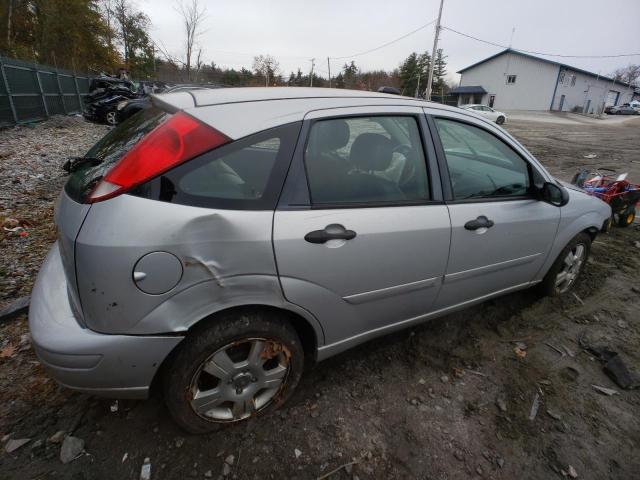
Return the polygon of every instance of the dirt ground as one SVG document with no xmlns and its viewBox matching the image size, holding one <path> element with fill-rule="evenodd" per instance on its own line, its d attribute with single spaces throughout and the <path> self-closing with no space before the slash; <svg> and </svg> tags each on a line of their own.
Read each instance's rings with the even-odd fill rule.
<svg viewBox="0 0 640 480">
<path fill-rule="evenodd" d="M 421 479 L 550 479 L 576 476 L 582 479 L 627 479 L 640 478 L 640 390 L 623 391 L 604 374 L 601 363 L 579 345 L 578 339 L 619 352 L 630 367 L 640 372 L 640 225 L 597 237 L 585 275 L 572 296 L 540 299 L 532 290 L 516 293 L 366 344 L 320 364 L 307 372 L 290 403 L 277 413 L 207 436 L 188 436 L 173 424 L 159 397 L 143 402 L 116 402 L 88 397 L 59 388 L 44 372 L 29 347 L 26 315 L 0 324 L 0 436 L 6 448 L 11 439 L 29 438 L 29 442 L 11 453 L 0 452 L 0 479 L 138 479 L 145 456 L 151 460 L 151 479 L 200 478 L 319 478 L 342 466 L 330 479 L 416 478 Z M 106 129 L 77 120 L 0 131 L 0 216 L 20 219 L 29 235 L 0 232 L 0 307 L 30 290 L 38 266 L 55 236 L 51 213 L 53 202 L 65 179 L 56 168 L 68 154 L 82 154 Z M 612 166 L 628 172 L 640 183 L 640 117 L 615 125 L 512 121 L 506 127 L 555 174 L 567 180 L 579 166 Z M 61 429 L 85 441 L 84 454 L 65 466 L 59 459 L 61 445 L 47 439 Z M 592 384 L 617 390 L 611 397 L 597 392 Z M 540 402 L 536 417 L 529 419 L 536 395 Z M 11 167 L 17 163 L 24 167 L 17 175 Z"/>
</svg>

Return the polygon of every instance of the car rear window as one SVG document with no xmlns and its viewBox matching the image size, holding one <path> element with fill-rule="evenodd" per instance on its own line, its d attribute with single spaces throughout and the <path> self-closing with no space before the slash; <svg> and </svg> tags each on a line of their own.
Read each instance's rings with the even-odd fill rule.
<svg viewBox="0 0 640 480">
<path fill-rule="evenodd" d="M 66 193 L 76 201 L 81 202 L 85 196 L 117 161 L 148 133 L 165 120 L 169 115 L 156 107 L 144 110 L 128 119 L 112 130 L 93 146 L 84 156 L 87 161 L 78 163 L 72 172 L 65 187 Z"/>
</svg>

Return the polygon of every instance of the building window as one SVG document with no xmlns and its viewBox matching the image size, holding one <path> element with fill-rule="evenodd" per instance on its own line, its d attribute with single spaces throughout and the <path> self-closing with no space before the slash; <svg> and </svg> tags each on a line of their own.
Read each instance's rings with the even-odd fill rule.
<svg viewBox="0 0 640 480">
<path fill-rule="evenodd" d="M 515 84 L 516 82 L 516 75 L 508 75 L 507 78 L 507 84 Z"/>
<path fill-rule="evenodd" d="M 569 85 L 574 86 L 575 86 L 576 82 L 576 75 L 571 75 L 571 84 Z"/>
<path fill-rule="evenodd" d="M 565 74 L 564 70 L 563 72 L 560 73 L 558 81 L 559 84 L 564 84 Z"/>
</svg>

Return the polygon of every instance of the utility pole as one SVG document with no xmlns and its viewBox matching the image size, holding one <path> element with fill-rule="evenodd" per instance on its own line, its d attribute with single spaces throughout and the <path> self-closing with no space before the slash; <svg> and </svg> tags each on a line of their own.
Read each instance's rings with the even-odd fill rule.
<svg viewBox="0 0 640 480">
<path fill-rule="evenodd" d="M 311 58 L 313 59 L 310 59 L 311 64 L 310 81 L 310 87 L 314 86 L 313 85 L 313 75 L 315 64 L 315 58 Z"/>
<path fill-rule="evenodd" d="M 331 88 L 331 74 L 330 63 L 330 59 L 331 58 L 327 57 L 328 74 L 329 80 L 329 88 Z"/>
<path fill-rule="evenodd" d="M 426 100 L 431 100 L 431 95 L 433 76 L 438 40 L 439 35 L 441 27 L 440 25 L 443 6 L 444 0 L 440 0 L 439 12 L 435 28 L 435 31 L 433 47 L 431 58 L 431 63 L 430 67 L 426 92 Z"/>
</svg>

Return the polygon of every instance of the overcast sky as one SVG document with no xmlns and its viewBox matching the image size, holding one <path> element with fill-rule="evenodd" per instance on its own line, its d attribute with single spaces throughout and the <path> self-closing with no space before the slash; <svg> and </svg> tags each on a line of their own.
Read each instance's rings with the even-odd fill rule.
<svg viewBox="0 0 640 480">
<path fill-rule="evenodd" d="M 440 0 L 200 0 L 207 12 L 203 34 L 197 39 L 207 63 L 212 61 L 221 66 L 251 68 L 253 55 L 270 54 L 276 57 L 285 76 L 299 67 L 306 72 L 310 67 L 310 58 L 315 57 L 318 73 L 326 77 L 327 57 L 345 57 L 370 49 L 399 37 L 436 18 Z M 568 55 L 608 55 L 640 52 L 640 0 L 616 0 L 612 3 L 596 0 L 445 0 L 441 24 L 470 35 L 501 44 L 508 44 L 514 27 L 513 48 Z M 149 15 L 153 25 L 151 37 L 175 55 L 182 56 L 184 35 L 176 6 L 179 0 L 135 0 L 139 8 Z M 431 51 L 435 27 L 429 26 L 410 36 L 378 51 L 352 58 L 360 68 L 393 70 L 412 51 Z M 448 57 L 450 78 L 457 82 L 459 76 L 453 72 L 502 50 L 443 30 L 439 45 Z M 640 62 L 640 56 L 623 58 L 597 59 L 544 57 L 607 75 L 617 67 Z M 332 76 L 349 59 L 331 59 Z"/>
</svg>

